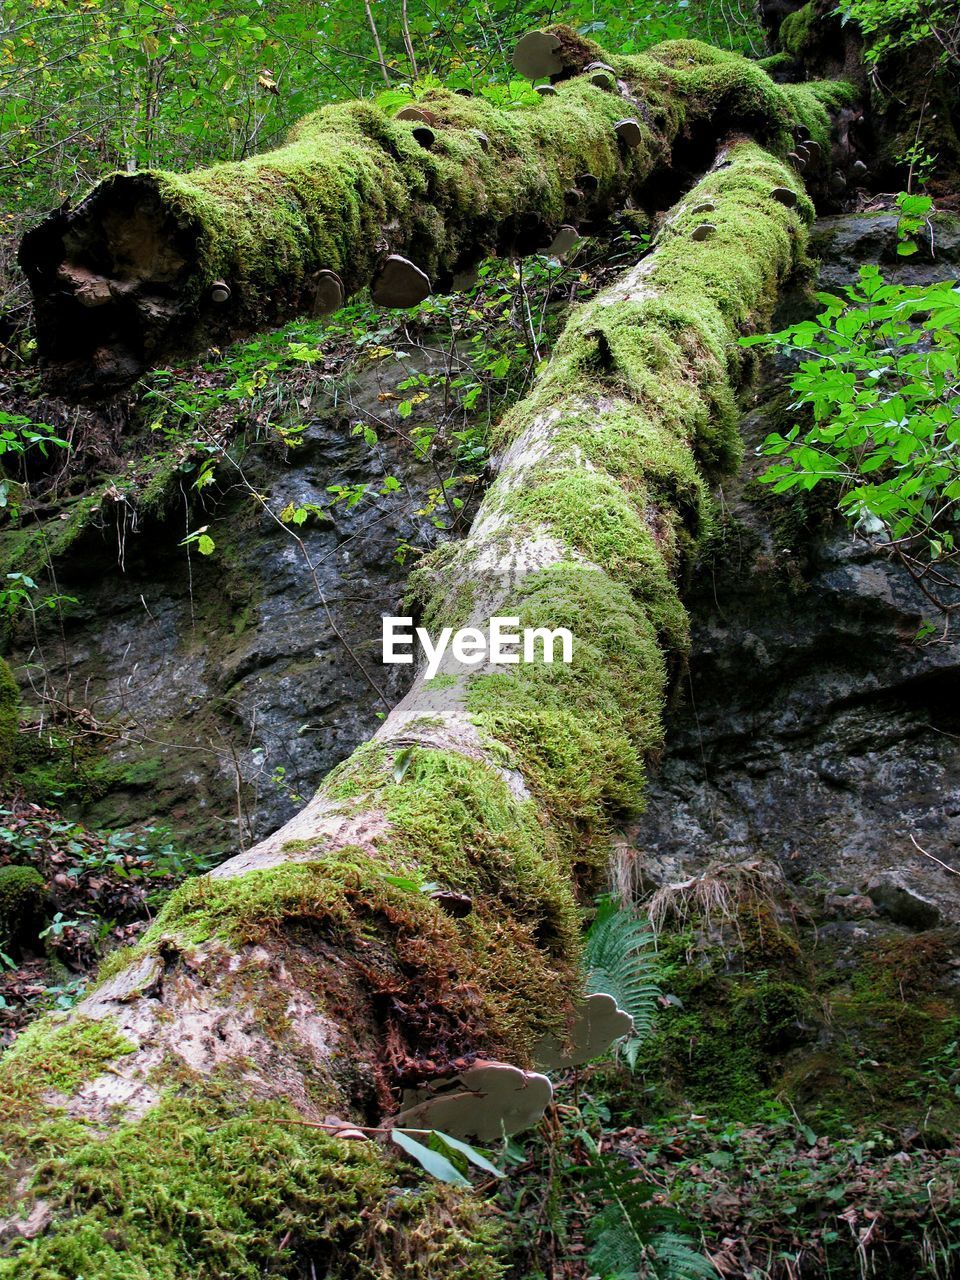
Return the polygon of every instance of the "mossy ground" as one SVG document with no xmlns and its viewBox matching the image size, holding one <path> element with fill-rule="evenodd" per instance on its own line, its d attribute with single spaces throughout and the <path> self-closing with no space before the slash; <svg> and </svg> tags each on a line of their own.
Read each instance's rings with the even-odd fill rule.
<svg viewBox="0 0 960 1280">
<path fill-rule="evenodd" d="M 6 662 L 0 657 L 0 780 L 7 773 L 13 761 L 18 737 L 20 696 L 18 687 Z"/>
<path fill-rule="evenodd" d="M 949 988 L 951 941 L 936 931 L 912 935 L 893 930 L 879 941 L 856 941 L 857 963 L 852 970 L 846 943 L 842 955 L 828 933 L 816 938 L 808 924 L 800 931 L 790 918 L 742 899 L 733 918 L 723 925 L 695 919 L 661 939 L 661 954 L 667 969 L 666 986 L 682 1003 L 659 1018 L 658 1032 L 643 1049 L 640 1069 L 657 1099 L 654 1109 L 661 1114 L 683 1103 L 721 1119 L 750 1123 L 772 1106 L 788 1105 L 818 1132 L 839 1134 L 877 1129 L 895 1133 L 913 1127 L 934 1147 L 956 1129 L 960 1108 L 949 1077 L 955 1065 L 960 1009 Z"/>
</svg>

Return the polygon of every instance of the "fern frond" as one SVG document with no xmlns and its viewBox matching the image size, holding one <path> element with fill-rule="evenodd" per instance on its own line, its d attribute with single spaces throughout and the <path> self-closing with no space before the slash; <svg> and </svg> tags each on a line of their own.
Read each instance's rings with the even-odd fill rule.
<svg viewBox="0 0 960 1280">
<path fill-rule="evenodd" d="M 659 1233 L 651 1242 L 652 1262 L 652 1273 L 659 1280 L 717 1280 L 718 1273 L 712 1262 L 697 1250 L 689 1237 L 669 1232 Z"/>
<path fill-rule="evenodd" d="M 619 1006 L 634 1018 L 634 1031 L 631 1041 L 635 1049 L 651 1030 L 660 992 L 656 979 L 658 970 L 654 935 L 647 921 L 633 912 L 620 908 L 612 897 L 604 897 L 599 900 L 596 916 L 588 931 L 586 941 L 587 988 L 589 992 L 606 992 L 615 998 Z"/>
<path fill-rule="evenodd" d="M 591 1163 L 582 1171 L 586 1193 L 595 1195 L 602 1205 L 589 1224 L 587 1233 L 591 1248 L 589 1259 L 591 1267 L 606 1280 L 716 1280 L 716 1272 L 709 1260 L 697 1251 L 694 1241 L 686 1232 L 690 1226 L 675 1209 L 652 1202 L 655 1188 L 637 1179 L 635 1171 L 599 1153 L 594 1143 L 585 1137 L 586 1143 L 592 1154 Z"/>
</svg>

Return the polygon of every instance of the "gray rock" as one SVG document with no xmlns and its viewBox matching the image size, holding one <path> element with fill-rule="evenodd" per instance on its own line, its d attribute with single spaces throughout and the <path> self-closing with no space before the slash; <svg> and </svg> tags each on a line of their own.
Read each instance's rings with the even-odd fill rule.
<svg viewBox="0 0 960 1280">
<path fill-rule="evenodd" d="M 913 888 L 899 875 L 894 874 L 871 882 L 866 887 L 867 892 L 879 911 L 894 923 L 916 931 L 938 927 L 941 920 L 941 913 L 938 904 Z"/>
</svg>

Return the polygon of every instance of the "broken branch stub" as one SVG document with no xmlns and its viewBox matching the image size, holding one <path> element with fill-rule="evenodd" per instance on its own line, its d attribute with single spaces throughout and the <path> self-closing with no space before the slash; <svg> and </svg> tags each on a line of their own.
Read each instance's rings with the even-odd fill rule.
<svg viewBox="0 0 960 1280">
<path fill-rule="evenodd" d="M 534 1057 L 537 1063 L 548 1068 L 572 1067 L 591 1061 L 600 1056 L 615 1042 L 633 1031 L 634 1023 L 632 1016 L 620 1008 L 613 996 L 605 993 L 594 993 L 584 1000 L 570 1029 L 569 1046 L 554 1036 L 546 1036 L 535 1046 Z"/>
<path fill-rule="evenodd" d="M 400 255 L 390 255 L 382 265 L 371 286 L 371 297 L 376 305 L 391 308 L 402 308 L 411 307 L 424 300 L 432 291 L 431 283 L 427 275 L 413 263 Z"/>
<path fill-rule="evenodd" d="M 528 33 L 519 40 L 513 54 L 513 66 L 522 75 L 531 80 L 559 75 L 563 72 L 563 63 L 558 55 L 561 48 L 561 43 L 557 36 L 550 33 L 537 30 Z"/>
<path fill-rule="evenodd" d="M 401 1128 L 420 1126 L 439 1130 L 458 1138 L 491 1141 L 531 1128 L 539 1122 L 552 1098 L 553 1091 L 551 1081 L 544 1075 L 501 1062 L 478 1060 L 473 1066 L 446 1080 L 434 1082 L 429 1088 L 405 1094 L 405 1102 L 410 1103 L 393 1120 L 394 1125 Z"/>
</svg>

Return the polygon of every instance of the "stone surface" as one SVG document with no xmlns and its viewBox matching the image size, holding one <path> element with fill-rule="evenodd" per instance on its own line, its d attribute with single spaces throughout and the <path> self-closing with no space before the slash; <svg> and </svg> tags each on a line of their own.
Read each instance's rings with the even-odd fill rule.
<svg viewBox="0 0 960 1280">
<path fill-rule="evenodd" d="M 742 474 L 722 487 L 729 519 L 715 554 L 696 576 L 686 597 L 692 615 L 693 653 L 668 718 L 663 761 L 651 771 L 647 812 L 633 835 L 654 880 L 677 880 L 714 860 L 732 861 L 760 857 L 777 861 L 794 887 L 821 896 L 839 890 L 868 893 L 887 919 L 914 929 L 960 919 L 960 879 L 923 856 L 910 840 L 952 867 L 960 864 L 960 646 L 957 636 L 917 645 L 916 632 L 932 612 L 907 575 L 876 546 L 829 520 L 829 500 L 818 500 L 803 514 L 799 500 L 774 496 L 752 482 L 767 466 L 754 450 L 773 427 L 779 388 L 772 376 L 744 421 L 746 456 Z M 814 230 L 814 251 L 826 256 L 821 282 L 834 288 L 853 279 L 860 261 L 891 256 L 884 268 L 888 278 L 911 284 L 930 267 L 895 255 L 894 217 L 886 214 L 824 219 Z M 937 278 L 948 277 L 947 258 L 960 259 L 960 218 L 940 224 Z"/>
<path fill-rule="evenodd" d="M 378 398 L 396 384 L 396 369 L 370 362 L 339 387 L 339 408 L 318 400 L 301 445 L 286 455 L 274 445 L 254 445 L 244 458 L 245 475 L 279 512 L 288 502 L 330 504 L 327 486 L 367 483 L 377 492 L 388 474 L 401 481 L 402 491 L 332 508 L 330 521 L 310 520 L 297 530 L 316 569 L 316 585 L 295 541 L 237 485 L 209 513 L 216 549 L 212 557 L 186 556 L 182 513 L 165 527 L 149 523 L 125 534 L 124 572 L 117 567 L 118 535 L 111 512 L 75 546 L 59 569 L 59 589 L 80 601 L 65 614 L 65 645 L 52 641 L 46 649 L 51 681 L 103 722 L 121 728 L 121 737 L 105 744 L 105 764 L 117 777 L 101 796 L 72 811 L 92 825 L 111 827 L 161 822 L 194 847 L 230 853 L 268 833 L 299 810 L 326 772 L 375 731 L 385 707 L 350 655 L 362 662 L 392 705 L 403 695 L 412 677 L 411 667 L 380 664 L 381 616 L 399 612 L 408 569 L 393 558 L 400 542 L 430 547 L 439 535 L 427 517 L 413 513 L 424 506 L 437 477 L 430 466 L 412 460 L 409 448 L 387 429 L 374 449 L 351 432 L 355 421 L 389 422 L 389 405 Z M 406 358 L 412 372 L 442 358 L 411 347 Z M 16 652 L 10 660 L 24 682 L 29 652 Z"/>
<path fill-rule="evenodd" d="M 960 215 L 940 213 L 933 218 L 931 232 L 921 238 L 921 245 L 916 254 L 906 258 L 897 256 L 897 214 L 886 211 L 859 213 L 822 218 L 815 226 L 811 241 L 811 254 L 821 260 L 821 288 L 832 289 L 843 286 L 855 279 L 860 265 L 871 262 L 878 263 L 885 272 L 903 284 L 927 284 L 960 277 Z"/>
</svg>

